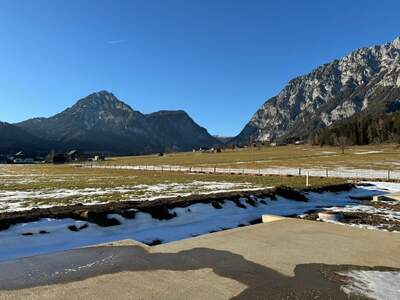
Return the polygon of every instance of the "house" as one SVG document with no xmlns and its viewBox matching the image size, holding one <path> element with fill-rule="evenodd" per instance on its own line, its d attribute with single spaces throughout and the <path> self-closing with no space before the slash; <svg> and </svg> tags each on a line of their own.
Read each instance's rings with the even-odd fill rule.
<svg viewBox="0 0 400 300">
<path fill-rule="evenodd" d="M 69 162 L 74 162 L 81 161 L 85 160 L 85 156 L 77 150 L 72 150 L 67 153 L 66 154 L 66 160 Z"/>
<path fill-rule="evenodd" d="M 34 161 L 36 160 L 32 157 L 25 155 L 25 153 L 21 151 L 20 151 L 15 154 L 14 154 L 12 158 L 12 162 L 18 164 L 28 164 L 36 162 Z"/>
<path fill-rule="evenodd" d="M 105 156 L 103 155 L 95 155 L 92 160 L 93 161 L 104 161 L 105 160 Z"/>
</svg>

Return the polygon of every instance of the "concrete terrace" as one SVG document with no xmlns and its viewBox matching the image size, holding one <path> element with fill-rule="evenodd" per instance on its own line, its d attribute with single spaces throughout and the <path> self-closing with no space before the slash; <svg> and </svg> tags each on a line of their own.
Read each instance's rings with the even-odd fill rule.
<svg viewBox="0 0 400 300">
<path fill-rule="evenodd" d="M 318 297 L 318 299 L 348 299 L 340 287 L 342 283 L 336 273 L 353 269 L 380 268 L 378 269 L 400 268 L 400 234 L 371 230 L 351 228 L 347 226 L 285 218 L 277 218 L 267 223 L 224 231 L 175 242 L 151 247 L 133 241 L 129 241 L 74 250 L 0 263 L 0 299 L 231 299 L 306 299 Z"/>
</svg>

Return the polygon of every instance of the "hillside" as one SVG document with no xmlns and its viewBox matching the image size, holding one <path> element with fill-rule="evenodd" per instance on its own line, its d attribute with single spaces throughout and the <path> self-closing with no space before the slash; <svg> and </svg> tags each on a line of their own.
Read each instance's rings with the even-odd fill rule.
<svg viewBox="0 0 400 300">
<path fill-rule="evenodd" d="M 48 118 L 35 118 L 16 124 L 20 128 L 32 135 L 58 144 L 61 151 L 74 148 L 89 152 L 107 152 L 115 154 L 138 154 L 168 151 L 184 151 L 203 146 L 210 146 L 220 143 L 203 128 L 198 125 L 183 111 L 162 111 L 147 115 L 134 110 L 130 106 L 119 100 L 111 93 L 103 91 L 92 94 L 80 100 L 76 104 L 60 113 Z"/>
<path fill-rule="evenodd" d="M 291 80 L 278 95 L 268 99 L 256 113 L 238 136 L 233 141 L 237 143 L 248 143 L 254 141 L 272 141 L 290 139 L 300 139 L 306 137 L 316 129 L 330 126 L 336 122 L 350 117 L 359 112 L 367 110 L 374 113 L 380 113 L 385 111 L 386 107 L 398 107 L 400 99 L 400 36 L 391 43 L 359 49 L 340 59 L 319 67 L 310 73 Z"/>
<path fill-rule="evenodd" d="M 43 140 L 29 133 L 22 129 L 17 126 L 4 122 L 0 122 L 0 153 L 15 153 L 22 150 L 29 152 L 42 153 L 47 151 L 47 148 L 50 148 L 54 146 L 52 143 Z"/>
</svg>

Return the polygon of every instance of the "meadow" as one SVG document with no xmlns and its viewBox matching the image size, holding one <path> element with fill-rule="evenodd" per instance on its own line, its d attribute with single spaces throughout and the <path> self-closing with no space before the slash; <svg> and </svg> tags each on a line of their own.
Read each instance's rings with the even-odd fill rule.
<svg viewBox="0 0 400 300">
<path fill-rule="evenodd" d="M 135 200 L 140 201 L 168 197 L 184 196 L 192 194 L 199 194 L 256 189 L 263 189 L 282 185 L 301 188 L 305 186 L 305 178 L 293 176 L 266 176 L 244 175 L 214 174 L 200 174 L 176 172 L 165 172 L 112 169 L 104 169 L 88 168 L 72 165 L 36 164 L 38 165 L 0 165 L 0 212 L 25 209 L 36 207 L 45 207 L 81 203 L 85 204 L 102 203 L 114 201 Z M 311 177 L 310 184 L 314 186 L 320 186 L 343 183 L 342 179 Z"/>
<path fill-rule="evenodd" d="M 304 145 L 293 145 L 274 147 L 253 147 L 231 150 L 224 150 L 220 153 L 198 152 L 174 153 L 166 154 L 163 156 L 154 155 L 119 157 L 113 157 L 107 160 L 104 164 L 117 165 L 174 165 L 200 167 L 237 168 L 250 168 L 257 169 L 278 167 L 277 168 L 287 167 L 290 168 L 311 168 L 332 169 L 336 168 L 382 170 L 400 170 L 400 146 L 392 144 L 386 144 L 382 145 L 354 146 L 346 147 L 344 155 L 338 147 L 324 147 Z"/>
</svg>

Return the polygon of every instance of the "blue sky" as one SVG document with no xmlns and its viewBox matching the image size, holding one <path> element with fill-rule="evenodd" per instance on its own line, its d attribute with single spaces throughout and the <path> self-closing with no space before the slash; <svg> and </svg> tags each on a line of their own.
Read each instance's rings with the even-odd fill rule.
<svg viewBox="0 0 400 300">
<path fill-rule="evenodd" d="M 313 1 L 199 0 L 120 1 L 116 0 L 0 0 L 0 120 L 12 123 L 36 116 L 49 116 L 61 111 L 79 99 L 95 91 L 108 90 L 137 110 L 147 113 L 163 109 L 182 109 L 188 112 L 196 122 L 205 127 L 213 134 L 236 135 L 255 112 L 268 98 L 278 93 L 291 78 L 308 72 L 319 65 L 340 57 L 357 48 L 391 41 L 400 34 L 399 20 L 400 0 Z"/>
</svg>

